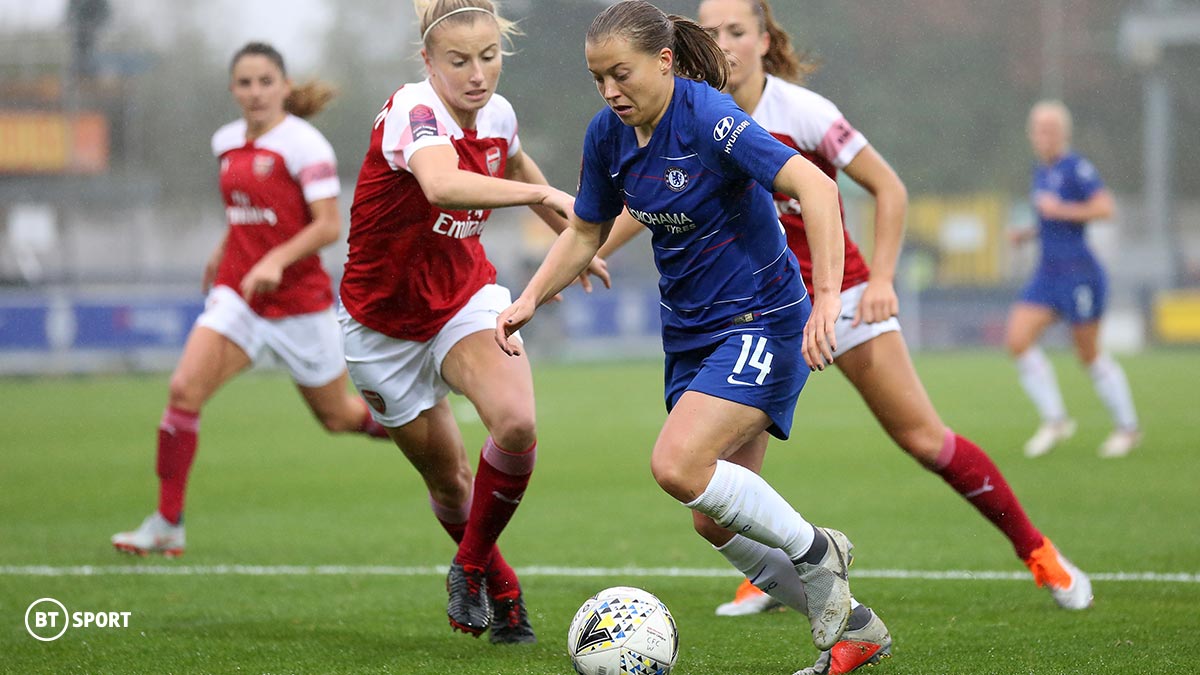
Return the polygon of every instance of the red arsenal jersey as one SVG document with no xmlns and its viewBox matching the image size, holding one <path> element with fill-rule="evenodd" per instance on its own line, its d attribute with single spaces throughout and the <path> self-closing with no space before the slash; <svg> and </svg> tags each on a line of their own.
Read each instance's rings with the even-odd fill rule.
<svg viewBox="0 0 1200 675">
<path fill-rule="evenodd" d="M 783 143 L 797 150 L 835 181 L 838 170 L 845 167 L 868 143 L 867 139 L 850 125 L 834 104 L 827 99 L 805 88 L 768 75 L 762 98 L 752 115 L 755 120 Z M 799 202 L 784 193 L 776 193 L 775 198 L 780 220 L 784 226 L 789 246 L 797 257 L 806 286 L 812 291 L 812 256 L 808 244 Z M 869 280 L 869 270 L 857 246 L 845 231 L 845 258 L 842 291 Z"/>
<path fill-rule="evenodd" d="M 212 137 L 212 150 L 220 161 L 220 188 L 224 199 L 229 230 L 215 284 L 229 287 L 240 294 L 240 284 L 246 273 L 269 251 L 294 236 L 313 221 L 308 203 L 337 196 L 340 189 L 332 147 L 317 129 L 301 118 L 290 115 L 258 139 L 247 141 L 245 120 L 235 121 L 220 128 Z M 288 265 L 276 292 L 255 295 L 250 304 L 253 311 L 266 318 L 276 318 L 319 311 L 332 305 L 331 280 L 315 254 Z"/>
<path fill-rule="evenodd" d="M 496 273 L 479 240 L 491 210 L 446 210 L 430 204 L 408 165 L 410 157 L 421 148 L 437 145 L 452 145 L 459 157 L 459 169 L 487 176 L 504 177 L 507 160 L 520 150 L 516 117 L 510 104 L 497 94 L 477 113 L 475 129 L 460 129 L 427 81 L 406 85 L 394 93 L 375 119 L 368 150 L 358 178 L 351 214 L 348 257 L 340 290 L 341 301 L 349 314 L 361 324 L 396 339 L 428 341 L 484 285 L 495 282 Z"/>
</svg>

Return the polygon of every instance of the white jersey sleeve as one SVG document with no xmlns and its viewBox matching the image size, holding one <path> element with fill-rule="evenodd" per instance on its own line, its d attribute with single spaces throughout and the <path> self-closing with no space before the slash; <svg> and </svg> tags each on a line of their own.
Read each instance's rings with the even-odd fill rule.
<svg viewBox="0 0 1200 675">
<path fill-rule="evenodd" d="M 245 145 L 246 123 L 242 118 L 221 126 L 213 135 L 211 141 L 211 147 L 214 157 L 220 157 L 228 151 Z"/>
<path fill-rule="evenodd" d="M 302 188 L 306 201 L 310 203 L 323 199 L 337 197 L 340 192 L 340 183 L 338 179 L 335 153 L 330 143 L 314 126 L 299 117 L 289 116 L 280 127 L 280 151 L 285 159 L 289 173 Z"/>
<path fill-rule="evenodd" d="M 839 169 L 843 169 L 868 143 L 867 139 L 850 124 L 835 104 L 815 92 L 772 76 L 768 76 L 768 83 L 762 99 L 754 113 L 754 118 L 772 133 L 789 137 L 799 150 L 815 153 Z"/>
<path fill-rule="evenodd" d="M 409 160 L 415 152 L 423 148 L 438 145 L 451 145 L 451 132 L 459 128 L 441 104 L 429 83 L 425 82 L 404 86 L 394 94 L 389 106 L 382 111 L 378 123 L 384 125 L 380 150 L 391 168 L 395 170 L 409 171 Z"/>
</svg>

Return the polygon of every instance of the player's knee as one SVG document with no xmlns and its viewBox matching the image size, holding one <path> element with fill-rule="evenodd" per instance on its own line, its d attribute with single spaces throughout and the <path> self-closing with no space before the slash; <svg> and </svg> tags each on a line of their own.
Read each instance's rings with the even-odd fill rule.
<svg viewBox="0 0 1200 675">
<path fill-rule="evenodd" d="M 536 442 L 536 425 L 534 415 L 530 413 L 516 413 L 502 416 L 500 422 L 492 426 L 489 430 L 493 440 L 498 446 L 510 452 L 520 452 L 526 450 Z"/>
<path fill-rule="evenodd" d="M 1005 339 L 1005 346 L 1009 354 L 1014 358 L 1019 357 L 1032 346 L 1032 343 L 1025 334 L 1010 329 L 1007 333 Z"/>
<path fill-rule="evenodd" d="M 935 464 L 941 452 L 945 437 L 945 428 L 939 424 L 935 426 L 927 425 L 916 426 L 896 431 L 892 434 L 895 441 L 905 452 L 922 464 L 928 466 Z"/>
<path fill-rule="evenodd" d="M 171 376 L 168 389 L 168 403 L 170 407 L 188 410 L 199 410 L 204 401 L 200 389 L 187 378 L 178 374 Z"/>
<path fill-rule="evenodd" d="M 687 503 L 694 500 L 703 490 L 703 485 L 699 490 L 695 490 L 695 481 L 688 470 L 679 462 L 673 460 L 665 453 L 661 453 L 656 449 L 651 458 L 651 471 L 655 480 L 662 489 L 673 497 L 682 502 Z"/>
</svg>

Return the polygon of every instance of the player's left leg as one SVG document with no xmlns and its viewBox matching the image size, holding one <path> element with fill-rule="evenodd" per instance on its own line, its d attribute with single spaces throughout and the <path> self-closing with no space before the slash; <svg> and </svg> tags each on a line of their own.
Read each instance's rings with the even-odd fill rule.
<svg viewBox="0 0 1200 675">
<path fill-rule="evenodd" d="M 319 422 L 326 430 L 334 433 L 355 432 L 382 439 L 389 438 L 387 430 L 372 417 L 366 401 L 349 391 L 347 373 L 344 369 L 334 380 L 324 385 L 314 387 L 299 385 L 296 386 L 310 409 Z"/>
<path fill-rule="evenodd" d="M 473 332 L 458 340 L 442 360 L 441 373 L 447 384 L 467 397 L 473 404 L 490 435 L 482 448 L 475 480 L 469 517 L 455 561 L 465 565 L 480 565 L 489 568 L 488 588 L 495 614 L 491 637 L 493 642 L 535 642 L 534 634 L 529 625 L 518 578 L 509 565 L 492 559 L 498 539 L 519 505 L 532 474 L 536 458 L 535 406 L 531 370 L 526 356 L 510 357 L 497 349 L 490 330 Z"/>
<path fill-rule="evenodd" d="M 1077 356 L 1087 369 L 1091 377 L 1095 391 L 1110 413 L 1114 422 L 1114 430 L 1099 448 L 1099 454 L 1103 457 L 1122 457 L 1132 451 L 1141 441 L 1142 436 L 1130 388 L 1124 370 L 1110 355 L 1101 351 L 1099 347 L 1099 321 L 1072 324 L 1072 336 Z"/>
<path fill-rule="evenodd" d="M 768 547 L 781 550 L 794 567 L 799 581 L 805 582 L 806 612 L 810 622 L 814 644 L 823 649 L 831 649 L 845 630 L 853 606 L 846 572 L 852 546 L 843 533 L 814 526 L 804 519 L 779 493 L 753 471 L 724 459 L 752 441 L 774 422 L 763 410 L 689 389 L 674 404 L 652 452 L 651 469 L 656 480 L 667 493 L 728 531 Z"/>
<path fill-rule="evenodd" d="M 943 424 L 913 366 L 902 334 L 890 331 L 839 355 L 835 362 L 851 382 L 890 437 L 927 469 L 937 474 L 1008 538 L 1018 558 L 1033 569 L 1036 554 L 1050 544 L 1032 523 L 1000 470 L 986 453 L 968 439 L 956 434 Z M 1072 566 L 1073 572 L 1060 565 L 1063 574 L 1041 575 L 1034 569 L 1035 581 L 1061 590 L 1070 586 L 1082 590 L 1087 578 Z M 1073 608 L 1084 601 L 1073 597 L 1058 604 Z"/>
</svg>

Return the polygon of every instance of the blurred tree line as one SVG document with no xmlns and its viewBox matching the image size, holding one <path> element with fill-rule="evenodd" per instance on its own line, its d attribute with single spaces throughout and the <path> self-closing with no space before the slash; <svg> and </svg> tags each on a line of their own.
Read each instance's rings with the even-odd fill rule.
<svg viewBox="0 0 1200 675">
<path fill-rule="evenodd" d="M 1041 0 L 893 0 L 889 2 L 804 2 L 775 0 L 775 13 L 800 48 L 808 50 L 823 65 L 807 85 L 830 98 L 893 164 L 914 193 L 953 193 L 998 190 L 1020 195 L 1025 191 L 1031 158 L 1023 132 L 1028 107 L 1041 96 L 1044 68 Z M 598 0 L 512 0 L 501 6 L 523 29 L 506 60 L 499 90 L 517 109 L 524 146 L 556 185 L 573 190 L 577 180 L 580 143 L 588 120 L 603 105 L 586 70 L 582 42 L 588 24 L 606 3 Z M 156 67 L 141 76 L 131 96 L 145 149 L 136 166 L 161 178 L 167 195 L 216 195 L 215 170 L 207 142 L 213 130 L 238 114 L 227 93 L 228 54 L 215 54 L 182 4 L 172 48 L 158 51 Z M 1117 0 L 1063 0 L 1065 15 L 1062 51 L 1063 98 L 1076 114 L 1076 146 L 1093 158 L 1110 184 L 1120 192 L 1139 192 L 1141 185 L 1142 86 L 1139 72 L 1119 59 L 1116 36 L 1122 13 L 1142 3 Z M 387 0 L 336 2 L 334 19 L 319 45 L 321 67 L 291 75 L 301 81 L 312 74 L 335 83 L 342 92 L 330 109 L 314 120 L 337 149 L 343 178 L 353 182 L 366 147 L 371 121 L 396 86 L 423 77 L 411 4 Z M 1200 59 L 1195 49 L 1172 52 L 1167 63 L 1176 94 L 1175 147 L 1184 149 L 1200 141 L 1200 125 L 1192 123 L 1200 109 Z M 1200 174 L 1200 158 L 1181 150 L 1174 155 L 1175 176 Z M 696 1 L 664 0 L 657 4 L 666 11 L 695 16 Z M 109 43 L 138 44 L 146 40 L 131 29 L 115 27 Z M 1195 180 L 1177 179 L 1175 189 L 1194 196 L 1200 189 Z"/>
</svg>

